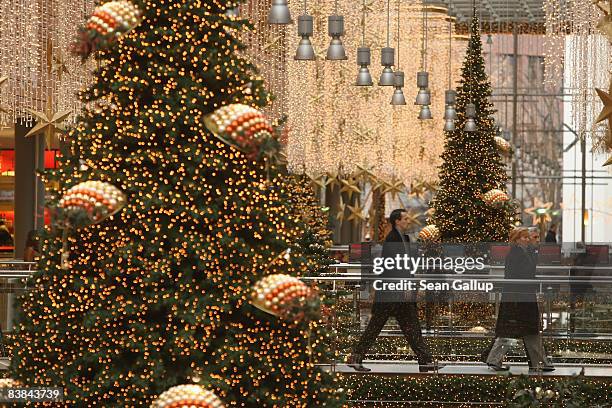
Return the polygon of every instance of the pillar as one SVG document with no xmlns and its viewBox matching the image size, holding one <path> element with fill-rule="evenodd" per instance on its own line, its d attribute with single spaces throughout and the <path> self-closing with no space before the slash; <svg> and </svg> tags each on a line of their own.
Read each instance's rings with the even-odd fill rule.
<svg viewBox="0 0 612 408">
<path fill-rule="evenodd" d="M 15 124 L 15 190 L 14 194 L 15 234 L 15 259 L 22 259 L 27 235 L 30 230 L 41 228 L 44 224 L 44 187 L 42 182 L 35 171 L 44 169 L 44 136 L 40 135 L 29 137 L 24 137 L 31 128 L 22 124 Z"/>
</svg>

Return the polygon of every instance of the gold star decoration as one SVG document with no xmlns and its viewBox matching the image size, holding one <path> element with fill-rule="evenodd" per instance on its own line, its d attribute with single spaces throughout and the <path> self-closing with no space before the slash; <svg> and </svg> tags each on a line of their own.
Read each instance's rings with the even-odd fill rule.
<svg viewBox="0 0 612 408">
<path fill-rule="evenodd" d="M 350 214 L 347 219 L 347 220 L 354 224 L 358 224 L 361 221 L 365 221 L 365 217 L 363 213 L 364 209 L 360 206 L 359 205 L 351 206 L 353 205 L 349 205 L 347 206 L 350 212 Z"/>
<path fill-rule="evenodd" d="M 325 187 L 325 176 L 322 175 L 316 178 L 309 175 L 308 176 L 308 177 L 311 182 L 313 186 L 321 188 L 321 189 Z"/>
<path fill-rule="evenodd" d="M 52 69 L 52 73 L 56 74 L 60 83 L 62 80 L 63 74 L 70 75 L 70 73 L 66 64 L 66 61 L 62 53 L 58 50 L 57 54 L 53 55 Z"/>
<path fill-rule="evenodd" d="M 409 197 L 422 198 L 424 198 L 423 197 L 425 193 L 425 188 L 424 184 L 419 182 L 420 183 L 413 183 L 411 186 L 410 190 Z"/>
<path fill-rule="evenodd" d="M 606 36 L 612 44 L 612 19 L 610 15 L 610 8 L 611 4 L 606 0 L 594 0 L 593 3 L 595 5 L 605 14 L 601 17 L 596 26 L 602 34 Z"/>
<path fill-rule="evenodd" d="M 368 1 L 370 2 L 364 2 L 364 3 L 361 8 L 360 12 L 362 13 L 366 12 L 373 12 L 374 10 L 373 5 L 373 1 Z"/>
<path fill-rule="evenodd" d="M 340 186 L 341 184 L 337 172 L 328 172 L 327 174 L 327 178 L 325 184 L 326 186 L 330 186 L 330 190 L 334 190 L 336 186 Z"/>
<path fill-rule="evenodd" d="M 426 190 L 432 193 L 438 192 L 439 186 L 437 182 L 429 182 L 425 181 L 427 182 L 423 182 L 423 184 Z"/>
<path fill-rule="evenodd" d="M 422 215 L 422 213 L 414 210 L 415 209 L 406 210 L 408 222 L 408 226 L 411 228 L 423 226 L 421 222 L 418 218 Z"/>
<path fill-rule="evenodd" d="M 325 95 L 323 92 L 319 92 L 318 94 L 313 96 L 310 100 L 311 104 L 317 105 L 321 103 L 322 100 Z"/>
<path fill-rule="evenodd" d="M 320 48 L 322 49 L 315 50 L 315 58 L 316 60 L 320 60 L 322 61 L 326 59 L 327 52 L 326 48 Z"/>
<path fill-rule="evenodd" d="M 70 110 L 58 112 L 52 112 L 48 108 L 46 113 L 36 111 L 28 108 L 27 111 L 37 118 L 37 124 L 24 136 L 28 137 L 44 133 L 47 144 L 49 147 L 53 136 L 59 125 L 71 114 Z"/>
<path fill-rule="evenodd" d="M 609 93 L 597 88 L 596 87 L 596 92 L 604 105 L 603 109 L 597 118 L 595 122 L 599 123 L 603 121 L 612 117 L 612 97 Z"/>
<path fill-rule="evenodd" d="M 354 175 L 355 178 L 362 178 L 366 181 L 372 181 L 376 180 L 376 177 L 373 172 L 373 168 L 359 165 L 357 165 L 358 170 Z"/>
<path fill-rule="evenodd" d="M 383 189 L 383 193 L 390 193 L 393 199 L 395 199 L 397 195 L 404 191 L 405 187 L 404 183 L 401 181 L 397 181 L 393 180 L 388 186 L 384 191 Z"/>
<path fill-rule="evenodd" d="M 378 180 L 378 181 L 373 188 L 374 189 L 382 190 L 384 194 L 384 190 L 385 190 L 391 186 L 386 180 Z"/>
<path fill-rule="evenodd" d="M 611 80 L 609 93 L 604 91 L 596 88 L 596 92 L 604 105 L 603 109 L 597 118 L 595 123 L 599 123 L 607 119 L 608 124 L 604 143 L 607 149 L 612 149 L 612 84 Z M 603 164 L 604 167 L 612 164 L 612 156 Z"/>
<path fill-rule="evenodd" d="M 262 47 L 262 51 L 266 51 L 276 49 L 280 44 L 282 38 L 281 36 L 277 36 L 273 38 Z"/>
<path fill-rule="evenodd" d="M 357 128 L 355 128 L 352 130 L 356 137 L 357 135 L 356 141 L 360 142 L 364 142 L 371 139 L 372 133 L 373 133 L 371 129 L 367 128 L 363 129 Z"/>
<path fill-rule="evenodd" d="M 532 207 L 524 209 L 524 212 L 532 216 L 532 225 L 536 225 L 542 222 L 549 222 L 553 220 L 550 216 L 551 210 L 553 203 L 551 202 L 544 203 L 537 198 L 535 198 Z"/>
<path fill-rule="evenodd" d="M 593 0 L 593 4 L 597 6 L 606 16 L 610 14 L 610 3 L 608 3 L 608 0 Z"/>
<path fill-rule="evenodd" d="M 346 206 L 344 203 L 340 203 L 338 207 L 338 210 L 336 214 L 336 219 L 341 222 L 345 221 L 344 220 L 344 218 Z"/>
<path fill-rule="evenodd" d="M 353 194 L 361 194 L 361 191 L 359 187 L 355 184 L 354 180 L 349 179 L 349 180 L 342 179 L 341 182 L 342 184 L 341 193 L 343 192 L 347 193 L 347 194 L 349 201 L 352 199 Z"/>
</svg>

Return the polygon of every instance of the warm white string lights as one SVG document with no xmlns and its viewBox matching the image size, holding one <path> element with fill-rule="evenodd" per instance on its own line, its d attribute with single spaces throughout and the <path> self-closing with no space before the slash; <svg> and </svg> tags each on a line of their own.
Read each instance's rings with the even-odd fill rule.
<svg viewBox="0 0 612 408">
<path fill-rule="evenodd" d="M 72 111 L 74 116 L 83 106 L 75 95 L 91 78 L 91 63 L 83 65 L 78 58 L 73 57 L 70 53 L 70 45 L 74 40 L 78 26 L 82 24 L 94 9 L 94 0 L 39 1 L 35 0 L 0 0 L 0 12 L 3 17 L 0 23 L 0 75 L 9 78 L 0 91 L 0 105 L 8 111 L 0 116 L 0 124 L 9 125 L 18 121 L 31 123 L 31 117 L 27 109 L 43 112 Z"/>
<path fill-rule="evenodd" d="M 350 61 L 326 61 L 324 52 L 327 46 L 327 17 L 334 9 L 334 2 L 322 0 L 310 1 L 314 22 L 313 46 L 318 53 L 315 61 L 293 61 L 293 55 L 300 39 L 297 35 L 287 36 L 286 56 L 288 77 L 287 95 L 288 135 L 287 151 L 291 170 L 315 177 L 325 174 L 350 175 L 358 171 L 358 166 L 368 168 L 378 177 L 389 182 L 399 180 L 408 185 L 413 181 L 434 181 L 437 177 L 437 171 L 444 142 L 443 128 L 444 98 L 449 76 L 449 26 L 446 8 L 428 7 L 428 42 L 427 65 L 430 69 L 430 87 L 434 120 L 418 121 L 419 108 L 411 104 L 396 107 L 389 105 L 392 88 L 379 86 L 363 87 L 354 86 L 355 58 L 357 49 L 363 42 L 361 22 L 363 10 L 353 2 L 344 0 L 338 2 L 339 13 L 345 16 L 346 35 L 342 38 Z M 401 40 L 402 70 L 411 78 L 420 69 L 421 51 L 416 45 L 422 37 L 422 6 L 420 2 L 403 2 L 401 6 L 400 36 Z M 371 71 L 376 79 L 382 70 L 379 50 L 386 45 L 387 27 L 387 2 L 383 0 L 366 1 L 368 20 L 365 32 L 365 46 L 372 49 Z M 455 40 L 452 50 L 452 83 L 456 81 L 467 44 L 452 33 Z M 411 80 L 403 90 L 411 96 L 418 92 Z M 391 44 L 397 44 L 397 26 L 391 29 Z M 300 2 L 291 2 L 291 13 L 299 13 Z M 294 33 L 296 29 L 292 27 L 289 32 Z"/>
<path fill-rule="evenodd" d="M 581 137 L 591 131 L 593 123 L 593 118 L 597 116 L 602 106 L 594 91 L 594 87 L 608 89 L 611 51 L 610 43 L 599 31 L 596 27 L 602 15 L 600 9 L 594 6 L 592 0 L 573 0 L 560 4 L 558 0 L 544 0 L 544 9 L 546 17 L 545 66 L 545 83 L 556 88 L 563 82 L 564 90 L 569 95 L 571 102 L 572 121 L 570 125 Z M 594 133 L 595 145 L 599 136 L 602 132 Z M 563 81 L 563 72 L 572 72 Z"/>
</svg>

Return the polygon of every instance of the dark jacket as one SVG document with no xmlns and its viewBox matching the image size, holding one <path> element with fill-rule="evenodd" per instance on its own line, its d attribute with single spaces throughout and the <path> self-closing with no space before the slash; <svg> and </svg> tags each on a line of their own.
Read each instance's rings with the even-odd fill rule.
<svg viewBox="0 0 612 408">
<path fill-rule="evenodd" d="M 14 242 L 13 238 L 7 228 L 3 225 L 4 226 L 0 226 L 0 246 L 13 246 Z"/>
<path fill-rule="evenodd" d="M 550 230 L 549 229 L 545 237 L 545 242 L 548 243 L 557 243 L 556 234 L 556 233 Z"/>
<path fill-rule="evenodd" d="M 402 256 L 406 254 L 410 255 L 411 252 L 409 236 L 404 235 L 405 245 L 403 243 L 402 238 L 398 230 L 392 227 L 384 242 L 381 256 L 384 258 L 395 258 L 397 254 Z M 415 301 L 416 297 L 416 292 L 413 294 L 408 292 L 396 291 L 376 291 L 374 302 L 403 302 L 408 300 Z M 401 269 L 387 269 L 379 276 L 382 278 L 408 278 L 412 277 L 409 271 Z M 393 281 L 398 283 L 398 280 Z"/>
<path fill-rule="evenodd" d="M 525 249 L 518 246 L 513 246 L 505 261 L 505 279 L 509 280 L 504 283 L 499 313 L 495 331 L 496 337 L 513 338 L 518 338 L 528 335 L 538 334 L 540 327 L 540 314 L 537 301 L 538 283 L 512 283 L 511 279 L 524 279 L 528 280 L 535 279 L 537 259 L 532 247 Z"/>
</svg>

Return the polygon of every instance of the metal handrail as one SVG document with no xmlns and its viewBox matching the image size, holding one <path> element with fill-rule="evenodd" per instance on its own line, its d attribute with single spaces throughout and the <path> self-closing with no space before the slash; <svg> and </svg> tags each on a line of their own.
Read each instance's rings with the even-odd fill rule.
<svg viewBox="0 0 612 408">
<path fill-rule="evenodd" d="M 517 284 L 523 283 L 532 284 L 536 283 L 540 284 L 547 283 L 555 284 L 572 283 L 608 283 L 612 284 L 612 276 L 608 277 L 591 277 L 587 279 L 579 277 L 563 277 L 556 279 L 550 279 L 550 277 L 541 274 L 534 279 L 509 279 L 501 277 L 482 275 L 434 274 L 417 274 L 412 277 L 398 278 L 387 278 L 369 274 L 368 275 L 344 274 L 335 274 L 331 276 L 306 276 L 299 278 L 308 281 L 372 281 L 376 280 L 391 281 L 419 281 L 425 278 L 432 281 L 441 280 L 480 280 L 490 282 L 508 283 Z"/>
</svg>

